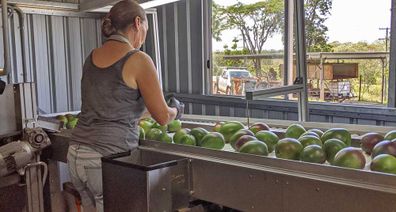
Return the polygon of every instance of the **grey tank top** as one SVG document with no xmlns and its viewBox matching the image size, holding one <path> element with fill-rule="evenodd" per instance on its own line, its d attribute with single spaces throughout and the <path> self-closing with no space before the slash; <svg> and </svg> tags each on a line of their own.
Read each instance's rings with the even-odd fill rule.
<svg viewBox="0 0 396 212">
<path fill-rule="evenodd" d="M 94 65 L 92 59 L 92 54 L 87 58 L 83 67 L 83 71 L 81 83 L 82 105 L 78 123 L 72 132 L 71 142 L 85 145 L 91 148 L 105 156 L 111 154 L 128 151 L 137 147 L 139 138 L 138 121 L 145 109 L 145 105 L 142 97 L 138 89 L 133 89 L 127 86 L 122 77 L 122 70 L 124 65 L 128 58 L 140 50 L 133 50 L 112 65 L 106 68 L 100 68 Z"/>
</svg>

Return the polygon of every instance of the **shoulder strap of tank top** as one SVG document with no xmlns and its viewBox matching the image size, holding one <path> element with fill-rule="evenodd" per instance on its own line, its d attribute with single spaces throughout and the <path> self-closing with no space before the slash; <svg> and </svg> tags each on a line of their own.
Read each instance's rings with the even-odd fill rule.
<svg viewBox="0 0 396 212">
<path fill-rule="evenodd" d="M 139 49 L 135 49 L 130 51 L 123 57 L 123 58 L 119 60 L 117 65 L 118 67 L 119 72 L 121 73 L 123 69 L 124 65 L 133 54 L 135 54 L 135 53 L 140 51 Z"/>
<path fill-rule="evenodd" d="M 131 56 L 135 53 L 141 51 L 138 49 L 134 49 L 128 52 L 116 62 L 107 68 L 114 67 L 123 67 L 125 63 L 130 57 Z M 87 60 L 91 66 L 98 67 L 94 64 L 93 60 L 93 57 L 92 57 L 94 50 L 92 50 L 87 59 Z M 118 68 L 121 69 L 123 68 Z"/>
<path fill-rule="evenodd" d="M 137 52 L 141 51 L 138 49 L 134 49 L 130 51 L 120 60 L 124 61 L 121 63 L 125 63 L 130 57 L 131 56 Z"/>
<path fill-rule="evenodd" d="M 116 70 L 117 76 L 120 80 L 121 81 L 124 83 L 126 82 L 123 79 L 123 74 L 122 76 L 123 70 L 123 68 L 125 64 L 131 56 L 137 52 L 141 51 L 139 49 L 135 49 L 130 51 L 118 62 Z"/>
</svg>

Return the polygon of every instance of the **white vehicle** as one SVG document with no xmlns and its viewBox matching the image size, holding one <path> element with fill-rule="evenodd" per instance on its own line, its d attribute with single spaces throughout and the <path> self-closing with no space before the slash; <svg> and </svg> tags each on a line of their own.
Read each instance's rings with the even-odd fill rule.
<svg viewBox="0 0 396 212">
<path fill-rule="evenodd" d="M 217 82 L 217 86 L 215 86 L 217 90 L 216 91 L 217 93 L 222 92 L 228 95 L 231 95 L 232 93 L 232 79 L 250 80 L 254 78 L 253 77 L 249 71 L 245 69 L 224 69 L 224 70 L 221 76 L 218 77 Z"/>
</svg>

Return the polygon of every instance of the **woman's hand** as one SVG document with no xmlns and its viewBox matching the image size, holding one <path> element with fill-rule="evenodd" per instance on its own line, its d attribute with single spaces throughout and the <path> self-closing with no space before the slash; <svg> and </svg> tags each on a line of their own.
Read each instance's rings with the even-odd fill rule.
<svg viewBox="0 0 396 212">
<path fill-rule="evenodd" d="M 176 119 L 180 119 L 184 113 L 184 107 L 185 107 L 184 103 L 183 103 L 178 100 L 172 95 L 167 101 L 169 107 L 176 108 L 177 110 L 177 114 L 175 118 Z"/>
</svg>

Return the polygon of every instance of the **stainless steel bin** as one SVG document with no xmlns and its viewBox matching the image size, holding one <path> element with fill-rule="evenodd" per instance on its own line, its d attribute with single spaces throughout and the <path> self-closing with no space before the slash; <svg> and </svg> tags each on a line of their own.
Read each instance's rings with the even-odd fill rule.
<svg viewBox="0 0 396 212">
<path fill-rule="evenodd" d="M 189 200 L 188 160 L 185 158 L 139 149 L 133 151 L 109 156 L 102 158 L 103 184 L 104 204 L 104 212 L 123 212 L 130 211 L 143 212 L 148 211 L 159 212 L 174 211 L 179 208 L 187 207 Z"/>
</svg>

